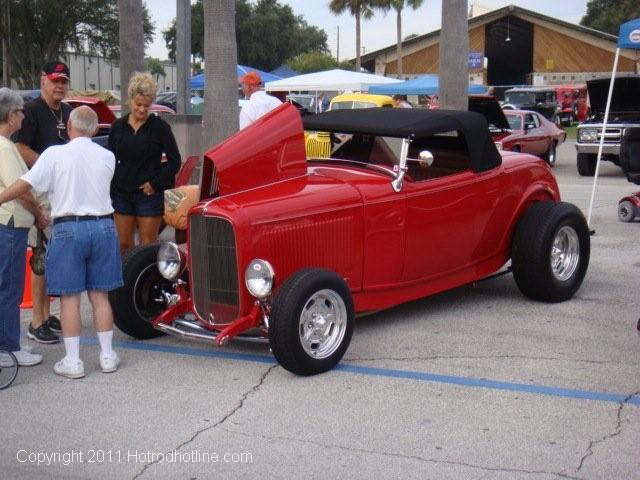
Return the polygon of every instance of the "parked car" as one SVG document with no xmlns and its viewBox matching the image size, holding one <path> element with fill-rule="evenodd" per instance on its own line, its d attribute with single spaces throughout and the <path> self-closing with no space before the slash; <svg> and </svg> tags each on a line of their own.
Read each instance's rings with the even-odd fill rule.
<svg viewBox="0 0 640 480">
<path fill-rule="evenodd" d="M 497 145 L 499 149 L 533 154 L 538 156 L 547 162 L 551 167 L 555 167 L 557 156 L 557 148 L 566 140 L 566 132 L 537 112 L 517 110 L 508 110 L 504 112 L 511 132 L 499 139 Z"/>
<path fill-rule="evenodd" d="M 157 104 L 152 104 L 150 107 L 150 112 L 157 115 L 160 114 L 175 114 L 175 111 L 169 107 L 163 105 Z M 120 118 L 122 114 L 121 104 L 116 104 L 114 105 L 109 105 L 109 109 L 113 112 L 116 118 Z"/>
<path fill-rule="evenodd" d="M 378 95 L 362 93 L 348 93 L 336 96 L 331 101 L 329 107 L 329 111 L 333 110 L 354 109 L 387 108 L 393 107 L 393 98 L 385 95 Z M 308 156 L 317 157 L 329 157 L 331 153 L 331 142 L 329 132 L 323 132 L 305 131 L 305 148 Z"/>
<path fill-rule="evenodd" d="M 575 122 L 579 122 L 583 121 L 587 118 L 589 111 L 587 88 L 585 83 L 580 85 L 558 85 L 554 86 L 556 94 L 556 98 L 559 109 L 558 114 L 561 125 L 570 125 Z"/>
<path fill-rule="evenodd" d="M 554 123 L 559 124 L 559 107 L 556 98 L 555 87 L 521 87 L 511 89 L 506 91 L 504 101 L 502 108 L 505 110 L 524 110 L 535 111 L 541 114 Z"/>
<path fill-rule="evenodd" d="M 622 137 L 627 129 L 640 126 L 640 75 L 615 78 L 609 115 L 604 141 L 602 159 L 620 166 L 620 146 Z M 595 172 L 597 156 L 604 118 L 606 104 L 610 83 L 610 77 L 592 80 L 587 82 L 587 86 L 590 103 L 591 115 L 587 120 L 578 126 L 576 147 L 577 155 L 577 169 L 580 176 L 593 176 Z"/>
<path fill-rule="evenodd" d="M 329 110 L 348 109 L 361 109 L 381 107 L 393 107 L 393 101 L 392 97 L 385 95 L 378 95 L 363 93 L 349 93 L 335 96 L 331 101 L 329 105 Z"/>
<path fill-rule="evenodd" d="M 89 106 L 93 110 L 95 111 L 98 117 L 99 126 L 99 130 L 96 135 L 102 136 L 103 135 L 108 135 L 110 131 L 112 123 L 117 119 L 112 109 L 101 100 L 94 97 L 69 97 L 62 100 L 73 108 L 83 105 Z"/>
<path fill-rule="evenodd" d="M 144 246 L 128 252 L 122 261 L 125 285 L 110 295 L 117 327 L 137 339 L 153 338 L 163 332 L 220 345 L 241 334 L 266 338 L 277 361 L 287 370 L 304 376 L 324 372 L 338 363 L 349 346 L 356 314 L 383 309 L 493 276 L 509 262 L 517 285 L 526 296 L 539 301 L 558 302 L 570 299 L 581 285 L 589 264 L 590 240 L 585 218 L 575 206 L 560 201 L 560 192 L 549 166 L 532 155 L 496 151 L 483 116 L 472 112 L 432 111 L 421 109 L 377 109 L 335 110 L 302 119 L 294 107 L 285 104 L 205 153 L 200 188 L 201 200 L 188 213 L 188 242 L 183 249 L 172 243 Z M 307 159 L 304 147 L 304 129 L 348 136 L 332 152 L 331 158 Z"/>
</svg>

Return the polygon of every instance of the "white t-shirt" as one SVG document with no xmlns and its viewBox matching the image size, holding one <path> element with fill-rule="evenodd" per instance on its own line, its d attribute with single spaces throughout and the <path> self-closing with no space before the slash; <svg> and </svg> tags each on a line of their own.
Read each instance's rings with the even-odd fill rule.
<svg viewBox="0 0 640 480">
<path fill-rule="evenodd" d="M 240 121 L 239 127 L 242 129 L 253 123 L 259 118 L 282 104 L 280 100 L 268 94 L 262 90 L 260 90 L 255 92 L 251 95 L 247 104 L 241 108 L 239 119 Z"/>
<path fill-rule="evenodd" d="M 25 174 L 21 178 L 32 186 L 37 192 L 47 192 L 52 209 L 51 216 L 55 218 L 70 215 L 106 215 L 114 212 L 110 196 L 110 184 L 115 170 L 115 158 L 112 152 L 96 144 L 89 137 L 76 137 L 67 144 L 52 146 L 46 149 L 40 156 L 31 170 Z"/>
</svg>

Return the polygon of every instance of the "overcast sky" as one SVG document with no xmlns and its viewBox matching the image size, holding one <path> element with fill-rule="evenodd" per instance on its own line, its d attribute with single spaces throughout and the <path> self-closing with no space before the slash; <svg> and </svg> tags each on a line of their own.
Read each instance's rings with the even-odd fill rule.
<svg viewBox="0 0 640 480">
<path fill-rule="evenodd" d="M 355 19 L 347 14 L 336 16 L 331 14 L 328 8 L 329 0 L 280 0 L 280 2 L 291 6 L 295 14 L 302 15 L 309 24 L 320 27 L 327 33 L 329 46 L 333 55 L 336 56 L 337 36 L 337 28 L 340 28 L 340 59 L 346 59 L 355 57 Z M 481 0 L 472 2 L 487 8 L 498 8 L 512 4 L 572 23 L 578 23 L 586 11 L 586 0 L 512 0 Z M 396 38 L 396 29 L 395 12 L 385 15 L 378 12 L 372 20 L 362 22 L 362 43 L 365 53 L 395 44 Z M 146 50 L 146 55 L 167 60 L 167 51 L 162 34 L 176 14 L 176 0 L 144 0 L 149 10 L 156 29 L 155 42 Z M 406 10 L 403 14 L 403 37 L 413 33 L 422 34 L 441 28 L 441 2 L 446 0 L 425 0 L 423 6 L 416 11 Z"/>
</svg>

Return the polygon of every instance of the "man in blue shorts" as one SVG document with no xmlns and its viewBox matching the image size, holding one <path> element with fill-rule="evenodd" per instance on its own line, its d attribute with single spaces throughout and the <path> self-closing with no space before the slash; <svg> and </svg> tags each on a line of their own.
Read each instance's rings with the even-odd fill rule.
<svg viewBox="0 0 640 480">
<path fill-rule="evenodd" d="M 119 357 L 112 349 L 113 315 L 108 299 L 108 292 L 123 285 L 119 244 L 113 219 L 113 210 L 109 190 L 115 167 L 115 155 L 91 141 L 98 127 L 97 115 L 89 107 L 81 106 L 72 111 L 68 123 L 69 143 L 50 147 L 42 153 L 33 168 L 0 194 L 0 204 L 14 199 L 30 189 L 48 193 L 52 209 L 53 230 L 47 253 L 46 266 L 48 295 L 61 295 L 61 320 L 66 356 L 54 365 L 54 373 L 70 378 L 84 377 L 84 365 L 79 356 L 79 341 L 81 329 L 80 305 L 81 293 L 87 291 L 93 310 L 95 326 L 101 349 L 99 361 L 103 373 L 114 372 L 119 364 Z"/>
</svg>

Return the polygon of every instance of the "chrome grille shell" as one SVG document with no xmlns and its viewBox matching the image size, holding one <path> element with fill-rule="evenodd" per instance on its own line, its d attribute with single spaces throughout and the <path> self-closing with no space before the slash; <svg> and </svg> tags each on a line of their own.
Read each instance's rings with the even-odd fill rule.
<svg viewBox="0 0 640 480">
<path fill-rule="evenodd" d="M 232 224 L 225 218 L 194 214 L 189 217 L 189 254 L 191 289 L 195 312 L 201 320 L 211 325 L 226 325 L 238 318 L 239 308 L 238 275 L 235 235 Z"/>
</svg>

